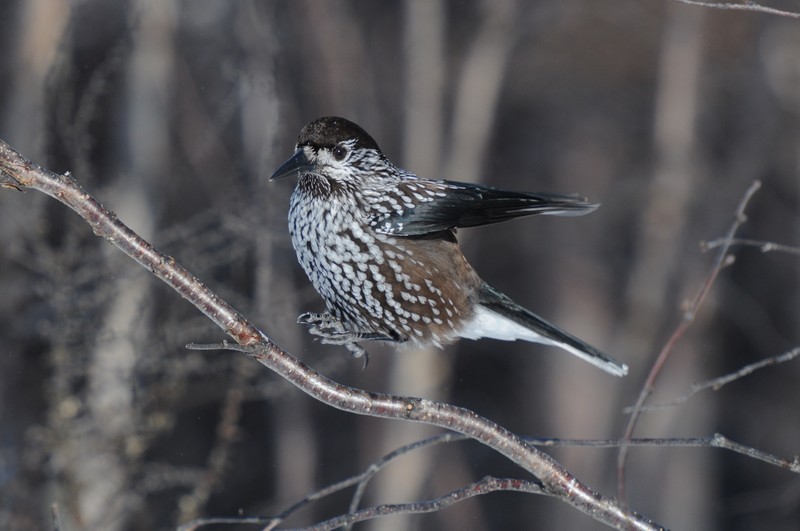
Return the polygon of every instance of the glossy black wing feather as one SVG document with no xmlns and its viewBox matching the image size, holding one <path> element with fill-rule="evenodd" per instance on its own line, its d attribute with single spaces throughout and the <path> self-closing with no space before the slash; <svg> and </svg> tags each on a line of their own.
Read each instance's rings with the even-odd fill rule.
<svg viewBox="0 0 800 531">
<path fill-rule="evenodd" d="M 587 202 L 585 198 L 575 195 L 516 192 L 478 185 L 448 181 L 424 181 L 420 180 L 401 184 L 399 188 L 403 200 L 394 202 L 392 210 L 375 216 L 371 224 L 377 231 L 389 234 L 412 236 L 425 234 L 463 227 L 471 227 L 502 222 L 519 217 L 539 214 L 568 216 L 583 215 L 596 209 L 599 205 Z"/>
</svg>

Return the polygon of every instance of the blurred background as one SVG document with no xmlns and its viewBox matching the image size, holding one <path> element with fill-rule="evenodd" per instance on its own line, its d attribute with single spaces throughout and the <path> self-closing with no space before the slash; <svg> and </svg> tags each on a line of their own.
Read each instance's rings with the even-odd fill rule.
<svg viewBox="0 0 800 531">
<path fill-rule="evenodd" d="M 800 20 L 763 14 L 703 9 L 664 0 L 267 1 L 192 0 L 125 1 L 3 0 L 0 39 L 0 137 L 35 162 L 56 172 L 68 172 L 133 229 L 184 265 L 286 349 L 332 379 L 364 389 L 444 400 L 472 409 L 523 435 L 569 438 L 618 438 L 646 375 L 714 260 L 698 243 L 724 235 L 738 203 L 755 178 L 763 181 L 738 236 L 800 246 Z M 63 529 L 165 530 L 196 517 L 276 514 L 311 491 L 355 474 L 397 446 L 440 432 L 429 427 L 350 415 L 318 403 L 239 353 L 186 351 L 185 343 L 220 341 L 224 335 L 189 304 L 92 232 L 72 211 L 37 192 L 0 191 L 0 529 L 51 529 L 50 507 L 57 502 Z M 466 340 L 440 351 L 398 354 L 373 346 L 366 371 L 340 347 L 317 344 L 295 321 L 298 314 L 324 307 L 295 261 L 285 222 L 292 181 L 266 182 L 272 171 L 291 154 L 300 127 L 316 117 L 333 114 L 350 118 L 371 133 L 392 161 L 421 175 L 531 191 L 582 193 L 603 206 L 589 217 L 527 219 L 458 233 L 466 254 L 486 280 L 528 308 L 630 365 L 631 373 L 619 380 L 559 350 L 538 345 Z M 800 528 L 800 477 L 770 465 L 718 449 L 636 448 L 630 451 L 626 476 L 627 504 L 674 530 L 794 530 Z M 710 379 L 799 345 L 800 257 L 739 246 L 656 382 L 652 403 L 674 399 L 696 381 Z M 799 453 L 800 359 L 696 396 L 680 406 L 644 415 L 634 435 L 642 437 L 692 437 L 722 433 L 741 443 L 788 458 Z M 367 489 L 366 505 L 432 498 L 487 475 L 527 477 L 503 458 L 475 443 L 463 442 L 409 454 L 387 468 Z M 497 492 L 436 513 L 359 524 L 358 529 L 598 529 L 602 526 L 553 498 Z M 616 496 L 616 450 L 575 448 L 551 451 L 571 472 L 605 495 Z M 313 504 L 288 522 L 300 526 L 347 511 L 348 493 Z M 799 10 L 796 1 L 769 4 Z"/>
</svg>

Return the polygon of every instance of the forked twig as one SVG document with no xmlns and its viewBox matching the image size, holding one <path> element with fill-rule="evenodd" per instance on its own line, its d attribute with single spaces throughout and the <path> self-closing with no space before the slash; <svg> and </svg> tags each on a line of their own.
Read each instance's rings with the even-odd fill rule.
<svg viewBox="0 0 800 531">
<path fill-rule="evenodd" d="M 746 220 L 745 211 L 747 205 L 752 197 L 761 186 L 761 181 L 755 180 L 745 193 L 737 208 L 734 220 L 724 239 L 725 243 L 721 246 L 709 272 L 687 311 L 685 311 L 682 320 L 660 351 L 647 377 L 633 408 L 622 437 L 623 442 L 631 439 L 644 405 L 654 389 L 655 382 L 662 369 L 678 342 L 695 319 L 696 314 L 706 297 L 717 277 L 728 259 L 728 251 L 732 241 L 739 227 Z M 624 499 L 625 464 L 628 452 L 628 446 L 623 444 L 619 450 L 617 462 L 617 479 L 618 495 L 620 499 Z"/>
<path fill-rule="evenodd" d="M 707 389 L 711 389 L 717 391 L 727 384 L 751 374 L 756 371 L 765 368 L 770 367 L 793 360 L 800 355 L 800 347 L 796 347 L 786 352 L 746 365 L 735 371 L 713 379 L 700 382 L 693 383 L 688 391 L 674 400 L 657 404 L 641 406 L 640 410 L 644 412 L 671 408 L 683 404 L 696 394 Z M 623 408 L 624 413 L 628 414 L 633 412 L 634 406 Z"/>
</svg>

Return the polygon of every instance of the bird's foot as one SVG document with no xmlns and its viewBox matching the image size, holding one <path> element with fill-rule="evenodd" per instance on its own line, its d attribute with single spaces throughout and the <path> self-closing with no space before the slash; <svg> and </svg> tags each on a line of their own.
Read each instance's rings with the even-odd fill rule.
<svg viewBox="0 0 800 531">
<path fill-rule="evenodd" d="M 325 313 L 304 313 L 298 317 L 297 323 L 309 328 L 309 333 L 325 338 L 333 339 L 339 337 L 349 336 L 350 332 L 342 321 L 327 312 Z"/>
<path fill-rule="evenodd" d="M 366 368 L 369 358 L 367 351 L 357 342 L 362 341 L 395 341 L 395 338 L 382 333 L 362 332 L 353 332 L 339 319 L 327 313 L 305 313 L 299 316 L 297 323 L 309 327 L 309 333 L 321 337 L 320 341 L 324 344 L 342 345 L 349 350 L 354 358 L 364 358 L 363 368 Z"/>
</svg>

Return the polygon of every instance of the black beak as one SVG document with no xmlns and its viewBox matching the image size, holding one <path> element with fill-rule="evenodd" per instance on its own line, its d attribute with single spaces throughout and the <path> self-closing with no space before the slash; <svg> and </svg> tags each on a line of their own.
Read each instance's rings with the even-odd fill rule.
<svg viewBox="0 0 800 531">
<path fill-rule="evenodd" d="M 304 150 L 301 148 L 296 150 L 293 156 L 290 158 L 273 173 L 269 180 L 272 181 L 286 177 L 292 174 L 314 171 L 315 164 L 311 163 L 305 154 Z"/>
</svg>

